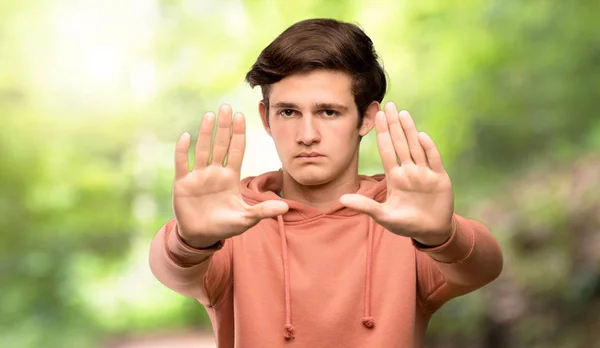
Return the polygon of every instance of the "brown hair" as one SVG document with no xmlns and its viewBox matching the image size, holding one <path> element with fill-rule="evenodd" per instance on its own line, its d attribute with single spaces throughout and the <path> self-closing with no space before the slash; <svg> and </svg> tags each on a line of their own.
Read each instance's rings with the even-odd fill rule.
<svg viewBox="0 0 600 348">
<path fill-rule="evenodd" d="M 290 75 L 298 73 L 306 73 L 317 70 L 330 70 L 348 72 L 352 78 L 352 91 L 359 114 L 359 126 L 369 105 L 374 101 L 381 103 L 386 92 L 386 78 L 384 70 L 378 61 L 378 56 L 375 50 L 371 39 L 357 25 L 332 19 L 324 19 L 320 18 L 305 20 L 295 23 L 283 32 L 261 52 L 259 56 L 246 76 L 246 80 L 252 88 L 260 85 L 262 92 L 263 100 L 268 110 L 270 85 L 277 82 Z"/>
</svg>

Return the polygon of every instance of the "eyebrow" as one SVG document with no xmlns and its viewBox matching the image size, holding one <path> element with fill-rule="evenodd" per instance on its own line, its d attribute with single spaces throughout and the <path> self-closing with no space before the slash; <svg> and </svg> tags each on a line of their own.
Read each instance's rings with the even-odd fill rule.
<svg viewBox="0 0 600 348">
<path fill-rule="evenodd" d="M 312 106 L 317 109 L 335 109 L 345 111 L 349 110 L 348 109 L 348 107 L 342 104 L 334 103 L 316 103 Z M 278 108 L 300 109 L 300 108 L 297 104 L 288 102 L 279 102 L 275 104 L 272 106 L 275 108 Z"/>
</svg>

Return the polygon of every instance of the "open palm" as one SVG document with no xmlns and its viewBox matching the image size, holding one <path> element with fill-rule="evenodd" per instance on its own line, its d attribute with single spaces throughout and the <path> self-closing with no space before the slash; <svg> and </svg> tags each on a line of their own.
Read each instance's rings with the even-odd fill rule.
<svg viewBox="0 0 600 348">
<path fill-rule="evenodd" d="M 443 166 L 440 154 L 432 139 L 425 133 L 419 133 L 414 122 L 408 112 L 404 111 L 399 113 L 393 103 L 388 103 L 385 107 L 385 111 L 379 111 L 376 117 L 376 127 L 379 151 L 385 171 L 387 184 L 387 197 L 385 202 L 380 203 L 359 194 L 343 195 L 339 200 L 346 206 L 372 216 L 374 220 L 388 230 L 396 234 L 412 238 L 425 245 L 439 245 L 449 238 L 452 226 L 452 217 L 454 210 L 454 202 L 451 181 Z"/>
<path fill-rule="evenodd" d="M 264 218 L 273 217 L 284 213 L 289 209 L 284 201 L 267 201 L 251 206 L 244 202 L 239 189 L 241 168 L 245 147 L 245 120 L 243 115 L 239 113 L 232 118 L 232 110 L 228 105 L 224 105 L 219 109 L 218 126 L 213 140 L 212 136 L 216 116 L 209 112 L 202 119 L 195 153 L 194 168 L 189 172 L 188 155 L 191 140 L 189 134 L 183 133 L 176 146 L 175 163 L 175 179 L 173 189 L 173 209 L 180 235 L 192 246 L 203 247 L 209 246 L 219 241 L 242 233 Z"/>
</svg>

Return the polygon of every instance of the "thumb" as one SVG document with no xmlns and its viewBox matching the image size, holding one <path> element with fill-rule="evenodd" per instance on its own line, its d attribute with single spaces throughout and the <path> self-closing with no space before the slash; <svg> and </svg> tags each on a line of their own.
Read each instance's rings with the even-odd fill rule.
<svg viewBox="0 0 600 348">
<path fill-rule="evenodd" d="M 374 218 L 379 214 L 381 204 L 369 198 L 359 194 L 345 194 L 340 197 L 340 203 L 347 207 L 366 214 Z"/>
<path fill-rule="evenodd" d="M 268 200 L 252 206 L 248 208 L 251 218 L 255 220 L 257 224 L 262 219 L 275 217 L 279 215 L 285 214 L 289 209 L 288 204 L 283 201 L 277 200 Z"/>
</svg>

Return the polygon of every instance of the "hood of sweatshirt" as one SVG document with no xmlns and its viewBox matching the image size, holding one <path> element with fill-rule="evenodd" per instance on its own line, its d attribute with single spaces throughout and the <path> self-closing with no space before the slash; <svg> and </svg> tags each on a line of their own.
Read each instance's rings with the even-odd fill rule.
<svg viewBox="0 0 600 348">
<path fill-rule="evenodd" d="M 250 204 L 255 204 L 269 200 L 283 200 L 289 205 L 289 211 L 281 217 L 286 222 L 293 222 L 316 217 L 320 215 L 354 216 L 361 213 L 348 208 L 339 203 L 334 206 L 325 212 L 320 211 L 305 204 L 281 198 L 278 194 L 281 191 L 283 182 L 283 175 L 281 171 L 266 172 L 260 176 L 248 177 L 242 180 L 240 190 L 245 201 Z M 357 193 L 380 202 L 385 201 L 386 195 L 386 183 L 384 173 L 371 176 L 359 176 L 360 180 L 360 185 Z"/>
<path fill-rule="evenodd" d="M 281 198 L 278 194 L 282 190 L 283 176 L 282 171 L 272 171 L 253 177 L 248 177 L 242 180 L 240 190 L 245 201 L 252 205 L 269 200 L 283 200 L 289 205 L 289 211 L 285 214 L 277 217 L 279 233 L 281 237 L 281 248 L 282 262 L 284 274 L 285 310 L 284 336 L 288 339 L 294 338 L 295 334 L 291 314 L 291 300 L 289 264 L 287 254 L 287 242 L 285 228 L 286 222 L 294 222 L 331 215 L 350 217 L 361 214 L 338 203 L 325 212 L 321 211 L 302 203 Z M 364 294 L 364 305 L 362 317 L 363 324 L 369 328 L 374 327 L 375 321 L 371 314 L 370 306 L 371 294 L 371 275 L 372 253 L 374 221 L 369 218 L 369 229 L 365 231 L 367 247 Z M 370 176 L 360 176 L 360 182 L 359 189 L 355 193 L 361 194 L 378 202 L 384 202 L 387 194 L 385 176 L 381 174 Z"/>
</svg>

